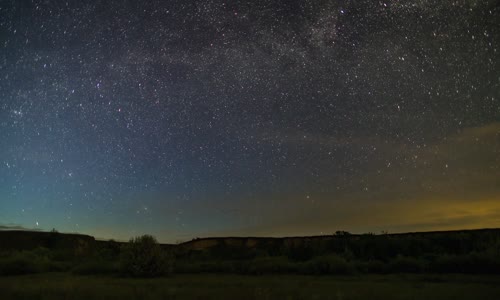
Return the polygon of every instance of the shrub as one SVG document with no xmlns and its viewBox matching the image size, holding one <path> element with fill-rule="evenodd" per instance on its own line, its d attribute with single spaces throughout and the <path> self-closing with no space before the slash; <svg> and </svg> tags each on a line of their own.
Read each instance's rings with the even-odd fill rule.
<svg viewBox="0 0 500 300">
<path fill-rule="evenodd" d="M 328 256 L 323 256 L 317 257 L 313 259 L 302 264 L 300 271 L 307 274 L 318 274 L 316 275 L 325 274 L 353 274 L 355 271 L 354 267 L 343 258 L 335 255 L 330 255 Z"/>
<path fill-rule="evenodd" d="M 121 269 L 124 275 L 135 277 L 152 277 L 164 275 L 171 273 L 173 260 L 173 256 L 162 249 L 153 236 L 148 235 L 144 235 L 130 240 L 128 244 L 124 246 L 121 258 Z"/>
<path fill-rule="evenodd" d="M 473 253 L 466 255 L 446 255 L 438 257 L 431 265 L 431 270 L 435 272 L 446 273 L 461 273 L 484 274 L 500 274 L 500 260 L 497 256 L 486 253 Z"/>
<path fill-rule="evenodd" d="M 310 259 L 314 256 L 314 252 L 312 247 L 309 245 L 300 244 L 302 245 L 294 245 L 286 246 L 285 248 L 285 252 L 288 258 L 293 261 L 306 261 Z"/>
<path fill-rule="evenodd" d="M 59 262 L 52 259 L 52 254 L 50 250 L 42 247 L 37 248 L 29 251 L 17 251 L 6 253 L 0 256 L 0 275 L 17 275 L 47 272 L 54 272 L 67 271 L 71 269 L 71 262 Z"/>
<path fill-rule="evenodd" d="M 423 272 L 426 268 L 425 263 L 422 261 L 412 257 L 398 256 L 389 263 L 389 267 L 392 272 L 399 273 L 397 272 L 406 273 L 418 273 Z"/>
<path fill-rule="evenodd" d="M 20 252 L 14 254 L 10 257 L 0 260 L 0 275 L 19 275 L 37 273 L 42 272 L 43 268 L 41 263 L 36 260 L 35 256 L 30 253 L 24 252 Z"/>
<path fill-rule="evenodd" d="M 93 253 L 94 260 L 103 261 L 115 261 L 119 260 L 121 252 L 121 245 L 113 240 L 111 240 L 106 242 L 102 242 L 95 247 Z"/>
<path fill-rule="evenodd" d="M 287 273 L 295 271 L 295 264 L 291 263 L 286 257 L 259 257 L 249 262 L 246 266 L 246 273 L 253 274 L 262 274 L 283 273 Z"/>
<path fill-rule="evenodd" d="M 175 265 L 175 273 L 226 273 L 249 274 L 255 274 L 253 275 L 263 274 L 286 273 L 295 272 L 298 264 L 290 262 L 286 257 L 260 257 L 250 260 L 206 260 L 208 261 L 200 260 L 176 260 Z"/>
</svg>

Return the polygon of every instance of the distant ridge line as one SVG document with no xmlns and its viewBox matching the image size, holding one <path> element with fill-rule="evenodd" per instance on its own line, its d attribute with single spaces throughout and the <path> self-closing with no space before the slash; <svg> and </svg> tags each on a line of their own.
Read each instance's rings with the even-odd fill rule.
<svg viewBox="0 0 500 300">
<path fill-rule="evenodd" d="M 239 240 L 276 240 L 312 239 L 336 238 L 343 237 L 358 237 L 370 235 L 377 236 L 393 236 L 416 235 L 441 234 L 451 233 L 470 232 L 500 231 L 500 228 L 482 228 L 480 229 L 466 229 L 450 230 L 428 231 L 399 232 L 393 233 L 351 233 L 344 231 L 340 231 L 336 234 L 322 235 L 300 236 L 265 237 L 261 236 L 219 236 L 195 238 L 188 241 L 175 244 L 171 243 L 160 243 L 161 245 L 170 246 L 178 246 L 187 245 L 198 242 L 205 241 Z M 77 233 L 70 233 L 23 229 L 12 228 L 8 229 L 0 228 L 0 235 L 5 234 L 10 234 L 21 233 L 39 235 L 49 235 L 54 234 L 66 236 L 91 238 L 97 242 L 108 242 L 112 240 L 118 243 L 127 243 L 129 240 L 119 240 L 103 238 L 97 238 L 89 234 Z"/>
</svg>

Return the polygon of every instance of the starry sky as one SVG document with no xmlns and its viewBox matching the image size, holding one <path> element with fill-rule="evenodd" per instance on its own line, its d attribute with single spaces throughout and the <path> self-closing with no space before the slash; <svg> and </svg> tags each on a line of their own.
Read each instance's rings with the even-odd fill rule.
<svg viewBox="0 0 500 300">
<path fill-rule="evenodd" d="M 393 232 L 500 227 L 500 3 L 495 0 L 440 0 L 390 1 L 305 0 L 199 1 L 191 0 L 143 1 L 119 0 L 97 1 L 0 0 L 0 229 L 19 228 L 85 233 L 101 238 L 124 239 L 149 232 L 165 243 L 207 236 L 284 236 L 330 234 L 340 229 L 352 232 Z"/>
</svg>

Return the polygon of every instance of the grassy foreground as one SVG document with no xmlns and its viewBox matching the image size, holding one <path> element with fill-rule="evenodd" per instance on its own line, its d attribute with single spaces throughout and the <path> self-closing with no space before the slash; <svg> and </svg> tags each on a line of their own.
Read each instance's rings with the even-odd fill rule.
<svg viewBox="0 0 500 300">
<path fill-rule="evenodd" d="M 0 278 L 0 299 L 145 299 L 340 299 L 344 300 L 355 299 L 468 299 L 495 300 L 500 299 L 500 276 L 450 275 L 373 275 L 351 276 L 303 276 L 299 275 L 261 276 L 215 275 L 208 274 L 198 275 L 176 275 L 171 277 L 154 279 L 130 279 L 94 276 L 77 276 L 64 273 L 51 273 L 47 274 L 7 277 Z"/>
</svg>

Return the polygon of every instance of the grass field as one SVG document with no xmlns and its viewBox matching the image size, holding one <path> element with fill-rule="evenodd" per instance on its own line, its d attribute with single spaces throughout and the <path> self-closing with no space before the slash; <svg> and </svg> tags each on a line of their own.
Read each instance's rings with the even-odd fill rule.
<svg viewBox="0 0 500 300">
<path fill-rule="evenodd" d="M 321 277 L 290 275 L 272 276 L 200 275 L 176 275 L 168 278 L 150 279 L 131 279 L 91 276 L 76 276 L 63 273 L 46 274 L 10 277 L 0 277 L 0 299 L 152 299 L 340 299 L 344 300 L 355 299 L 382 299 L 386 300 L 397 299 L 467 299 L 496 300 L 500 299 L 500 277 L 496 276 L 432 275 L 377 275 Z"/>
</svg>

